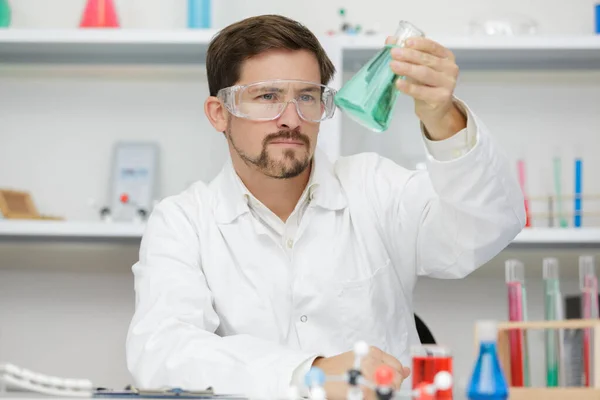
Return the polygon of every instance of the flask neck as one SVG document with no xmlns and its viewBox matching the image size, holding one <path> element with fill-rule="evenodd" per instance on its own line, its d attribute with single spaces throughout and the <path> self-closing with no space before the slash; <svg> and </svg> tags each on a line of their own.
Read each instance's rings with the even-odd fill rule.
<svg viewBox="0 0 600 400">
<path fill-rule="evenodd" d="M 485 353 L 495 352 L 496 350 L 496 342 L 492 341 L 482 341 L 480 344 L 480 352 Z"/>
<path fill-rule="evenodd" d="M 400 21 L 397 29 L 393 37 L 395 38 L 395 44 L 399 46 L 403 46 L 406 40 L 411 37 L 423 37 L 426 35 L 422 31 L 412 24 L 406 21 Z"/>
</svg>

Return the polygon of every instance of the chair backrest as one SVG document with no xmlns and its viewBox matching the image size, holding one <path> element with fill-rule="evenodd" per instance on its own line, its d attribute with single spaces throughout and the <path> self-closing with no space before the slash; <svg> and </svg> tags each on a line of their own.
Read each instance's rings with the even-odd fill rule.
<svg viewBox="0 0 600 400">
<path fill-rule="evenodd" d="M 426 325 L 422 319 L 415 314 L 414 315 L 417 330 L 421 344 L 436 344 L 435 338 L 433 336 L 430 330 Z"/>
</svg>

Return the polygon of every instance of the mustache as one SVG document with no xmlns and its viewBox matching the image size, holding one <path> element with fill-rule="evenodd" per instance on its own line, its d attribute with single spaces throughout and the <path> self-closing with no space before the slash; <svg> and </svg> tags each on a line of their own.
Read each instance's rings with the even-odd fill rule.
<svg viewBox="0 0 600 400">
<path fill-rule="evenodd" d="M 307 147 L 310 145 L 310 139 L 306 135 L 301 133 L 299 130 L 295 130 L 291 131 L 280 131 L 279 132 L 270 134 L 265 137 L 263 141 L 263 148 L 270 142 L 280 139 L 285 139 L 303 142 Z"/>
</svg>

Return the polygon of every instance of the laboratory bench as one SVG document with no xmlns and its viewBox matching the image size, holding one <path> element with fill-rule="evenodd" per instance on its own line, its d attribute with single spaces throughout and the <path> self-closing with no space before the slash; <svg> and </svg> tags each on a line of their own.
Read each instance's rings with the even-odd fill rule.
<svg viewBox="0 0 600 400">
<path fill-rule="evenodd" d="M 9 392 L 4 394 L 0 393 L 0 399 L 5 400 L 72 400 L 77 398 L 71 397 L 47 396 L 33 393 L 17 392 Z M 452 400 L 468 400 L 466 394 L 462 392 L 454 395 Z M 542 400 L 542 397 L 536 396 L 529 398 L 521 394 L 515 397 L 519 400 L 523 399 L 532 400 Z M 569 400 L 571 397 L 561 398 L 561 395 L 557 393 L 558 396 L 553 396 L 543 399 L 546 400 Z M 594 394 L 593 397 L 586 396 L 577 398 L 577 400 L 597 399 Z M 113 397 L 113 399 L 131 399 L 131 397 Z M 226 400 L 228 397 L 215 397 L 214 399 Z M 405 397 L 397 397 L 396 400 L 404 400 Z M 512 396 L 509 396 L 507 400 L 511 400 Z M 206 400 L 210 400 L 212 398 L 207 397 Z M 101 399 L 104 397 L 99 397 L 95 399 Z M 239 397 L 235 397 L 235 399 L 239 399 Z M 410 399 L 406 397 L 406 400 Z M 144 397 L 139 399 L 145 399 Z"/>
</svg>

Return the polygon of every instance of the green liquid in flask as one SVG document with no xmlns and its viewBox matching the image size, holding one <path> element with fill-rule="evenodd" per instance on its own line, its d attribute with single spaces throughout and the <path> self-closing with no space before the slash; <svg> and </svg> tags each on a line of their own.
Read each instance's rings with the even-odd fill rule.
<svg viewBox="0 0 600 400">
<path fill-rule="evenodd" d="M 396 103 L 399 93 L 395 85 L 396 79 L 404 79 L 394 74 L 390 67 L 390 62 L 392 61 L 391 50 L 398 45 L 386 45 L 369 63 L 362 67 L 359 71 L 335 96 L 335 103 L 341 109 L 352 119 L 375 132 L 382 132 L 388 129 L 391 120 L 392 112 Z"/>
</svg>

